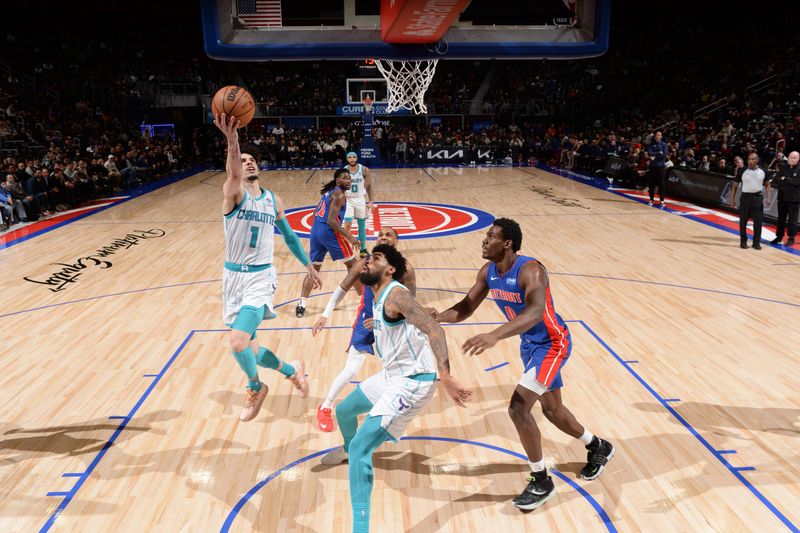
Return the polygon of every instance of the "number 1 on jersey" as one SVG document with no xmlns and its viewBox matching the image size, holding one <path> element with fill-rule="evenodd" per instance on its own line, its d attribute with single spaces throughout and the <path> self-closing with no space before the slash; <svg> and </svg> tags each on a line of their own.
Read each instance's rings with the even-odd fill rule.
<svg viewBox="0 0 800 533">
<path fill-rule="evenodd" d="M 250 229 L 251 235 L 249 247 L 254 249 L 257 245 L 258 239 L 259 227 L 257 226 L 251 226 Z"/>
</svg>

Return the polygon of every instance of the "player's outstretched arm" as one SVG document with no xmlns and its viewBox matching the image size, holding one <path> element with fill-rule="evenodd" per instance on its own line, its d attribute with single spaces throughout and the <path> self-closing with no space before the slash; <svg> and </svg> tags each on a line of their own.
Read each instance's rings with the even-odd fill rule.
<svg viewBox="0 0 800 533">
<path fill-rule="evenodd" d="M 316 269 L 312 266 L 308 257 L 298 237 L 289 225 L 285 215 L 283 201 L 278 195 L 275 195 L 277 217 L 275 224 L 278 228 L 284 241 L 291 252 L 299 262 L 305 266 L 314 284 L 314 289 L 318 289 L 322 287 L 322 281 L 320 276 Z"/>
<path fill-rule="evenodd" d="M 509 322 L 488 333 L 475 336 L 467 340 L 462 346 L 463 351 L 469 355 L 477 355 L 494 346 L 499 340 L 520 334 L 530 329 L 542 319 L 546 304 L 546 290 L 548 286 L 547 272 L 539 262 L 531 261 L 521 268 L 518 278 L 518 282 L 525 292 L 525 309 Z"/>
<path fill-rule="evenodd" d="M 406 272 L 401 281 L 401 282 L 409 291 L 413 297 L 416 297 L 417 288 L 416 277 L 416 272 L 412 264 L 407 260 L 406 267 Z"/>
<path fill-rule="evenodd" d="M 394 289 L 387 297 L 384 308 L 387 315 L 396 317 L 403 316 L 408 322 L 416 327 L 428 337 L 431 348 L 437 360 L 438 375 L 448 394 L 458 405 L 463 407 L 473 393 L 464 387 L 450 375 L 450 366 L 446 339 L 444 331 L 441 327 L 411 295 L 408 291 L 401 289 Z"/>
<path fill-rule="evenodd" d="M 239 124 L 239 120 L 235 117 L 228 117 L 224 114 L 214 116 L 214 125 L 225 135 L 227 142 L 226 180 L 223 185 L 223 195 L 224 199 L 223 208 L 223 213 L 228 213 L 233 210 L 241 199 L 243 182 L 243 176 L 240 147 L 237 128 Z"/>
<path fill-rule="evenodd" d="M 353 263 L 343 281 L 334 291 L 331 295 L 325 309 L 322 314 L 315 323 L 312 329 L 312 336 L 316 336 L 324 327 L 328 318 L 338 303 L 353 286 L 360 275 L 362 269 L 366 261 L 366 258 L 361 258 Z"/>
<path fill-rule="evenodd" d="M 440 313 L 432 313 L 437 322 L 454 323 L 460 322 L 470 317 L 479 306 L 488 294 L 489 290 L 486 279 L 489 263 L 487 263 L 479 272 L 475 283 L 462 300 L 450 308 Z"/>
</svg>

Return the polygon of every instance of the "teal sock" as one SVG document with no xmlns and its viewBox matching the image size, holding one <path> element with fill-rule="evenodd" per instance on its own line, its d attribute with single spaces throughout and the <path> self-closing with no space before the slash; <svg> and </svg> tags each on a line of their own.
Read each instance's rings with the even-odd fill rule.
<svg viewBox="0 0 800 533">
<path fill-rule="evenodd" d="M 361 505 L 357 506 L 354 504 L 352 505 L 353 523 L 352 533 L 368 533 L 369 529 L 370 512 L 369 505 L 365 506 Z"/>
<path fill-rule="evenodd" d="M 367 250 L 366 229 L 366 219 L 357 218 L 358 230 L 358 238 L 361 244 L 361 250 Z"/>
<path fill-rule="evenodd" d="M 260 391 L 262 385 L 259 379 L 257 378 L 255 379 L 251 379 L 248 383 L 247 388 L 248 388 L 256 392 Z"/>
<path fill-rule="evenodd" d="M 277 369 L 280 365 L 280 361 L 274 353 L 270 350 L 260 346 L 258 355 L 256 357 L 256 361 L 259 366 L 272 369 Z"/>
<path fill-rule="evenodd" d="M 287 377 L 293 376 L 296 372 L 295 368 L 290 364 L 284 361 L 282 365 L 278 370 L 282 374 Z"/>
<path fill-rule="evenodd" d="M 233 352 L 233 355 L 241 368 L 245 373 L 251 383 L 247 386 L 254 390 L 260 390 L 260 383 L 258 379 L 258 374 L 255 356 L 251 348 L 248 345 L 242 352 Z M 254 381 L 256 386 L 250 386 Z"/>
<path fill-rule="evenodd" d="M 353 532 L 369 532 L 370 500 L 374 482 L 373 463 L 372 459 L 373 453 L 381 444 L 387 440 L 388 434 L 381 426 L 381 416 L 372 417 L 368 416 L 350 444 L 349 461 L 349 475 L 350 493 L 353 518 Z"/>
<path fill-rule="evenodd" d="M 285 376 L 289 377 L 295 374 L 295 370 L 293 366 L 286 362 L 285 361 L 281 367 L 281 361 L 272 351 L 263 347 L 260 347 L 258 356 L 256 356 L 256 361 L 259 366 L 272 369 L 276 369 Z"/>
<path fill-rule="evenodd" d="M 349 446 L 356 433 L 358 426 L 357 416 L 367 412 L 372 408 L 372 404 L 364 394 L 360 387 L 356 387 L 345 399 L 336 406 L 336 416 L 344 442 L 344 450 L 349 452 Z"/>
</svg>

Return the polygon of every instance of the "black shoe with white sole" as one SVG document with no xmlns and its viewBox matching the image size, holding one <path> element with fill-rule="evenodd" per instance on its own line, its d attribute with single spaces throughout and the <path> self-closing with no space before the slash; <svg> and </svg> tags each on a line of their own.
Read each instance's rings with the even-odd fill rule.
<svg viewBox="0 0 800 533">
<path fill-rule="evenodd" d="M 587 463 L 581 471 L 581 478 L 588 480 L 593 480 L 599 477 L 608 462 L 615 455 L 615 447 L 609 442 L 594 436 L 592 442 L 586 446 L 588 451 L 587 456 Z"/>
<path fill-rule="evenodd" d="M 537 472 L 531 472 L 531 475 L 527 478 L 528 484 L 522 493 L 512 500 L 513 505 L 519 509 L 528 510 L 532 510 L 537 508 L 543 504 L 554 495 L 555 488 L 551 477 L 547 475 L 547 470 Z"/>
</svg>

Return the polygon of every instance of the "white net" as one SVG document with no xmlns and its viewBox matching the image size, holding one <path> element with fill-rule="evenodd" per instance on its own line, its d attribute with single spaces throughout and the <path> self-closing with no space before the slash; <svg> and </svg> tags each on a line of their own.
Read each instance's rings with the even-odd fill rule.
<svg viewBox="0 0 800 533">
<path fill-rule="evenodd" d="M 417 114 L 427 114 L 427 108 L 424 103 L 424 96 L 434 76 L 438 60 L 405 61 L 399 60 L 386 60 L 376 59 L 375 63 L 380 72 L 387 82 L 389 95 L 387 111 L 390 113 L 401 108 L 407 109 Z"/>
</svg>

